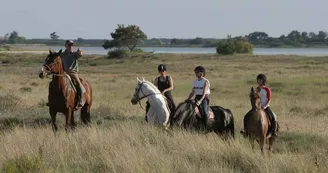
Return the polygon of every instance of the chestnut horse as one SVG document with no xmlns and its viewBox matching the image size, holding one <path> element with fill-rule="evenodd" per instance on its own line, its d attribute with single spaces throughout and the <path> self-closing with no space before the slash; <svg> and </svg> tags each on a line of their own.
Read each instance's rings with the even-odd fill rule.
<svg viewBox="0 0 328 173">
<path fill-rule="evenodd" d="M 52 123 L 52 127 L 55 132 L 59 129 L 56 124 L 56 116 L 59 111 L 64 114 L 66 118 L 66 125 L 65 130 L 69 131 L 72 125 L 73 129 L 76 125 L 74 118 L 74 110 L 76 106 L 77 102 L 77 96 L 76 89 L 72 86 L 73 82 L 69 76 L 69 75 L 64 72 L 61 55 L 62 51 L 61 49 L 58 53 L 56 52 L 49 51 L 49 55 L 47 56 L 43 65 L 41 68 L 39 75 L 40 78 L 44 78 L 45 76 L 52 75 L 52 80 L 49 84 L 49 111 L 51 118 Z M 86 91 L 83 95 L 84 104 L 80 111 L 81 120 L 84 124 L 89 125 L 90 123 L 90 110 L 92 102 L 92 89 L 89 83 L 85 79 L 80 79 Z"/>
<path fill-rule="evenodd" d="M 267 141 L 267 136 L 269 128 L 269 118 L 264 110 L 261 106 L 260 101 L 260 97 L 259 92 L 261 91 L 255 90 L 252 86 L 250 94 L 250 100 L 252 107 L 250 117 L 247 123 L 247 130 L 249 139 L 252 145 L 252 148 L 254 148 L 254 143 L 255 139 L 260 144 L 261 152 L 264 153 L 264 149 Z M 269 149 L 272 153 L 272 146 L 275 139 L 275 137 L 273 136 L 269 138 Z"/>
</svg>

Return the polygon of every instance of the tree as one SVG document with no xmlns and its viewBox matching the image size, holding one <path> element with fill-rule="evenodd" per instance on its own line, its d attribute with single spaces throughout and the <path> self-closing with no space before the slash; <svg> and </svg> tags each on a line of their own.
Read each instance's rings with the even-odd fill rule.
<svg viewBox="0 0 328 173">
<path fill-rule="evenodd" d="M 57 32 L 52 32 L 51 34 L 50 32 L 50 37 L 52 40 L 56 40 L 60 38 L 59 37 L 56 33 Z"/>
<path fill-rule="evenodd" d="M 318 41 L 323 42 L 326 40 L 327 36 L 327 32 L 321 31 L 319 31 L 317 36 L 318 40 Z"/>
<path fill-rule="evenodd" d="M 269 37 L 267 33 L 263 32 L 252 32 L 254 33 L 250 33 L 247 37 L 249 42 L 251 42 L 251 43 L 256 45 L 265 43 L 265 42 L 268 38 Z"/>
<path fill-rule="evenodd" d="M 189 44 L 200 45 L 204 43 L 204 42 L 203 38 L 197 37 L 194 39 L 190 40 Z"/>
<path fill-rule="evenodd" d="M 129 25 L 126 27 L 122 24 L 117 26 L 119 27 L 114 31 L 116 32 L 111 33 L 111 38 L 112 36 L 113 40 L 106 40 L 102 46 L 105 49 L 116 48 L 120 49 L 123 48 L 127 48 L 131 51 L 135 48 L 137 44 L 146 39 L 147 39 L 147 36 L 145 34 L 138 26 L 134 25 Z"/>
<path fill-rule="evenodd" d="M 18 32 L 14 31 L 12 33 L 11 31 L 9 38 L 8 39 L 9 43 L 14 44 L 18 42 L 19 38 Z"/>
<path fill-rule="evenodd" d="M 290 32 L 287 37 L 294 42 L 299 42 L 301 37 L 301 33 L 299 32 L 300 31 L 294 30 Z"/>
</svg>

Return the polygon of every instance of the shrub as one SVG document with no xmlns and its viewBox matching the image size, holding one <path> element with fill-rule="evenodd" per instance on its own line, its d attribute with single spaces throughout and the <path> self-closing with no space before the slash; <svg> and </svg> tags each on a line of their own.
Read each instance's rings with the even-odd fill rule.
<svg viewBox="0 0 328 173">
<path fill-rule="evenodd" d="M 251 53 L 253 50 L 253 45 L 247 41 L 241 40 L 236 40 L 229 38 L 224 40 L 223 40 L 218 43 L 216 49 L 217 53 L 223 55 L 231 55 L 237 53 Z"/>
<path fill-rule="evenodd" d="M 233 40 L 231 39 L 225 39 L 227 40 L 220 41 L 217 45 L 216 50 L 218 54 L 226 55 L 230 55 L 235 53 L 236 51 L 236 46 Z"/>
<path fill-rule="evenodd" d="M 4 94 L 6 95 L 0 95 L 0 112 L 5 112 L 14 110 L 17 106 L 20 100 L 19 99 L 19 98 L 13 95 L 9 94 Z"/>
<path fill-rule="evenodd" d="M 40 173 L 45 171 L 45 166 L 43 161 L 38 157 L 34 157 L 30 158 L 23 155 L 23 156 L 20 157 L 15 159 L 11 159 L 9 160 L 4 163 L 2 172 L 15 173 L 19 173 L 23 172 L 30 173 L 35 173 L 40 172 Z"/>
<path fill-rule="evenodd" d="M 108 52 L 108 58 L 111 59 L 115 58 L 120 59 L 126 58 L 128 55 L 129 50 L 128 52 L 128 50 L 120 49 L 114 49 L 116 50 L 112 50 Z"/>
<path fill-rule="evenodd" d="M 250 43 L 246 41 L 235 41 L 236 49 L 236 53 L 251 53 L 253 50 L 253 45 Z"/>
</svg>

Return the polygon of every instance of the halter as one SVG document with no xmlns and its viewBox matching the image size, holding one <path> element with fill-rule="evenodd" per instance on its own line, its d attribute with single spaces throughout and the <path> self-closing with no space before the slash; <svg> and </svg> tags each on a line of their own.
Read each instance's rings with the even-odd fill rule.
<svg viewBox="0 0 328 173">
<path fill-rule="evenodd" d="M 140 85 L 140 86 L 137 91 L 138 92 L 135 92 L 134 96 L 141 107 L 143 110 L 144 108 L 142 106 L 140 101 L 145 98 L 149 96 L 159 94 L 163 94 L 161 93 L 151 93 L 147 95 L 143 92 L 142 87 L 142 85 L 146 82 L 142 82 Z M 143 96 L 139 98 L 139 94 L 138 94 L 140 91 L 142 91 L 140 92 L 144 95 Z"/>
</svg>

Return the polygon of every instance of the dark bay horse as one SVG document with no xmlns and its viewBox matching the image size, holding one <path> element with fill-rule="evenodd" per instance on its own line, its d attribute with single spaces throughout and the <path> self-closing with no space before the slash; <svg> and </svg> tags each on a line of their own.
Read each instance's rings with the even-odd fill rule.
<svg viewBox="0 0 328 173">
<path fill-rule="evenodd" d="M 68 75 L 64 71 L 61 57 L 62 49 L 58 53 L 56 52 L 49 51 L 49 55 L 47 56 L 41 69 L 39 75 L 40 78 L 44 78 L 45 76 L 52 75 L 52 80 L 49 84 L 49 112 L 51 117 L 53 130 L 55 131 L 59 130 L 56 124 L 56 116 L 59 111 L 64 114 L 66 118 L 66 128 L 65 126 L 66 131 L 70 130 L 71 126 L 74 128 L 76 125 L 74 119 L 74 110 L 76 106 L 78 97 L 77 99 L 76 89 L 72 88 L 73 83 Z M 89 125 L 90 123 L 90 110 L 92 102 L 92 89 L 89 83 L 85 79 L 80 79 L 82 83 L 86 90 L 86 91 L 83 95 L 85 103 L 84 104 L 80 111 L 81 120 L 84 124 Z"/>
<path fill-rule="evenodd" d="M 254 142 L 255 140 L 260 144 L 261 152 L 264 153 L 264 149 L 267 141 L 267 135 L 269 131 L 269 118 L 264 110 L 261 106 L 260 101 L 260 97 L 259 92 L 261 91 L 255 90 L 252 86 L 250 94 L 250 99 L 252 107 L 251 114 L 249 119 L 247 123 L 247 130 L 249 139 L 252 145 L 252 148 L 254 148 Z M 275 137 L 273 136 L 269 138 L 269 150 L 272 151 L 272 146 L 275 139 Z"/>
<path fill-rule="evenodd" d="M 210 132 L 214 131 L 217 135 L 225 138 L 225 140 L 228 136 L 232 136 L 234 139 L 234 118 L 232 112 L 228 109 L 218 106 L 210 106 L 210 107 L 212 111 L 209 111 L 209 117 L 206 132 Z M 194 101 L 186 101 L 184 102 L 179 104 L 176 109 L 170 117 L 170 122 L 171 126 L 175 126 L 180 127 L 187 129 L 192 129 L 199 130 L 201 129 L 203 124 L 202 125 L 201 117 L 198 112 L 195 105 Z"/>
</svg>

